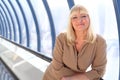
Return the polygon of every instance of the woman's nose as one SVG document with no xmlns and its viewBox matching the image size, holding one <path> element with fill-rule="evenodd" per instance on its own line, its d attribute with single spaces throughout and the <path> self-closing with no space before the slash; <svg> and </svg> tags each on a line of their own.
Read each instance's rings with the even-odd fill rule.
<svg viewBox="0 0 120 80">
<path fill-rule="evenodd" d="M 83 19 L 82 18 L 78 18 L 78 20 L 77 21 L 81 23 L 82 21 L 83 23 Z"/>
</svg>

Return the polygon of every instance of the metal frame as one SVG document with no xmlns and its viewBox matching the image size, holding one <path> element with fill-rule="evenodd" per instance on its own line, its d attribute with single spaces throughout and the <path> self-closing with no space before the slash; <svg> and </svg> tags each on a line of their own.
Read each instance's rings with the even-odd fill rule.
<svg viewBox="0 0 120 80">
<path fill-rule="evenodd" d="M 120 53 L 120 5 L 119 7 L 120 3 L 120 0 L 113 0 L 113 2 L 116 14 L 117 23 L 118 27 L 118 31 L 119 41 L 119 53 Z M 119 71 L 119 76 L 118 80 L 120 80 L 120 68 Z M 120 58 L 120 54 L 119 54 L 119 58 Z"/>
</svg>

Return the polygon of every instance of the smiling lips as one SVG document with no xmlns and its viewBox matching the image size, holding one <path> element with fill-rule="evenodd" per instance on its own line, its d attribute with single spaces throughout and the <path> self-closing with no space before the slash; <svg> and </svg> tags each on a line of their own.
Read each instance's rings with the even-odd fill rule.
<svg viewBox="0 0 120 80">
<path fill-rule="evenodd" d="M 86 29 L 86 28 L 85 24 L 79 24 L 77 25 L 79 29 Z"/>
<path fill-rule="evenodd" d="M 82 23 L 83 24 L 78 24 L 78 26 L 82 26 L 81 27 L 86 25 Z"/>
</svg>

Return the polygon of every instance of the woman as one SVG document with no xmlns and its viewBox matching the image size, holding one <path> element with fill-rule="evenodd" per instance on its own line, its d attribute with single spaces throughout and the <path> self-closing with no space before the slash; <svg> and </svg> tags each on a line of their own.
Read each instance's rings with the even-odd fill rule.
<svg viewBox="0 0 120 80">
<path fill-rule="evenodd" d="M 106 58 L 106 43 L 104 39 L 99 35 L 94 34 L 91 28 L 91 22 L 90 17 L 88 13 L 87 9 L 82 6 L 78 5 L 74 5 L 70 12 L 69 19 L 68 28 L 67 32 L 59 34 L 56 40 L 55 46 L 53 52 L 53 58 L 51 63 L 48 67 L 44 75 L 43 80 L 99 80 L 104 74 L 106 66 L 107 61 Z M 87 70 L 89 66 L 91 66 L 91 70 Z"/>
</svg>

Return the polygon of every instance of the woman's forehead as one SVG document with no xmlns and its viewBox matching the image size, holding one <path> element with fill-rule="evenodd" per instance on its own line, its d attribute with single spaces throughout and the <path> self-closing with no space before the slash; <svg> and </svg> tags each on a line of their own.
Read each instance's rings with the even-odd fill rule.
<svg viewBox="0 0 120 80">
<path fill-rule="evenodd" d="M 89 14 L 85 11 L 74 11 L 74 13 L 73 11 L 71 15 L 82 15 L 87 14 L 87 15 Z"/>
</svg>

